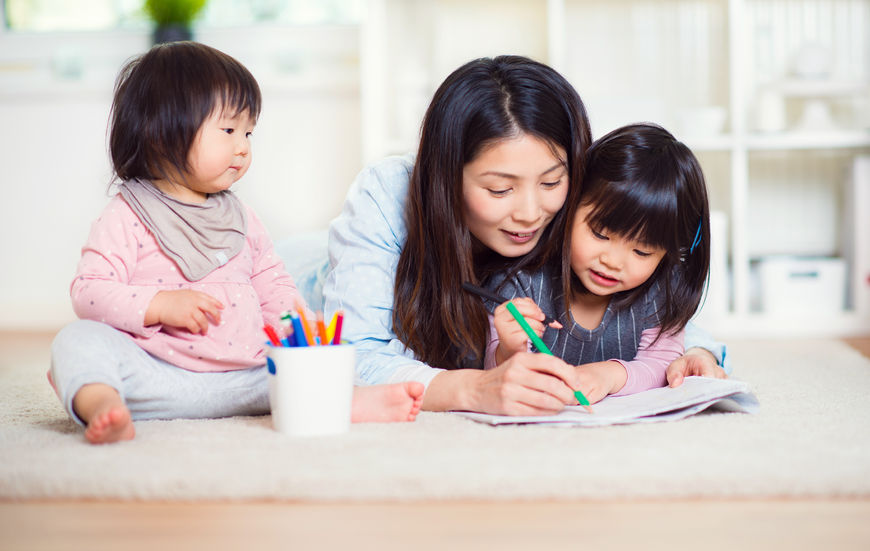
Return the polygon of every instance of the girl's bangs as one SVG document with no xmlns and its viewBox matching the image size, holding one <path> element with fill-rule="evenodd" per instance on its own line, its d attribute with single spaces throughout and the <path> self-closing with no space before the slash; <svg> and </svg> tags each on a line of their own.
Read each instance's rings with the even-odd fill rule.
<svg viewBox="0 0 870 551">
<path fill-rule="evenodd" d="M 586 219 L 586 223 L 595 230 L 613 233 L 625 239 L 671 251 L 678 249 L 677 204 L 675 195 L 672 189 L 663 189 L 659 186 L 628 182 L 609 182 L 603 185 L 587 184 L 580 207 L 593 206 Z"/>
</svg>

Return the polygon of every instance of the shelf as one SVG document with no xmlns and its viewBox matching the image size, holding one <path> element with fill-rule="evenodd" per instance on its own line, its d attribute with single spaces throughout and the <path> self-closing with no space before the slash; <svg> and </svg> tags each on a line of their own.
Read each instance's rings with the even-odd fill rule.
<svg viewBox="0 0 870 551">
<path fill-rule="evenodd" d="M 833 149 L 870 147 L 870 130 L 842 130 L 840 131 L 816 132 L 789 132 L 751 135 L 746 137 L 746 144 L 749 150 L 816 149 Z"/>
<path fill-rule="evenodd" d="M 685 135 L 682 140 L 693 152 L 718 152 L 731 150 L 735 145 L 735 141 L 732 135 L 728 134 L 720 134 L 722 135 L 702 136 Z"/>
<path fill-rule="evenodd" d="M 763 134 L 752 134 L 745 137 L 743 146 L 750 151 L 759 150 L 790 150 L 863 148 L 870 147 L 870 130 L 836 130 L 827 132 L 783 132 Z M 731 133 L 706 137 L 688 135 L 683 137 L 683 142 L 695 152 L 725 152 L 738 148 L 738 141 Z"/>
<path fill-rule="evenodd" d="M 827 97 L 855 95 L 865 93 L 870 89 L 870 83 L 859 80 L 827 80 L 821 79 L 817 80 L 805 79 L 789 79 L 762 85 L 761 89 L 778 92 L 785 96 L 802 97 Z"/>
<path fill-rule="evenodd" d="M 865 335 L 870 334 L 870 320 L 851 311 L 844 311 L 840 313 L 821 316 L 813 313 L 781 315 L 763 313 L 731 314 L 719 319 L 704 318 L 702 322 L 704 329 L 713 333 L 718 339 L 745 338 L 787 338 L 802 337 L 821 338 Z"/>
</svg>

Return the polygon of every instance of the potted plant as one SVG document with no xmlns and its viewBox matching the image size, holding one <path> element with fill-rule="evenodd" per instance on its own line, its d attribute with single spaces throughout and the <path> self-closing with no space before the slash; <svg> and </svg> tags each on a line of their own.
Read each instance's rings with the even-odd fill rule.
<svg viewBox="0 0 870 551">
<path fill-rule="evenodd" d="M 152 37 L 154 44 L 192 39 L 192 24 L 194 20 L 206 4 L 207 0 L 144 0 L 144 10 L 147 16 L 154 22 L 155 26 Z"/>
</svg>

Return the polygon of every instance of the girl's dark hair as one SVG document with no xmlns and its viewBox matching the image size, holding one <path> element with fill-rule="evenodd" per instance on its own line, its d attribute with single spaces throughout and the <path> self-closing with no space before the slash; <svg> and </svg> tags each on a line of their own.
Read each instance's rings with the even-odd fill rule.
<svg viewBox="0 0 870 551">
<path fill-rule="evenodd" d="M 258 118 L 261 106 L 261 95 L 257 82 L 249 71 L 235 59 L 211 47 L 195 42 L 176 42 L 157 45 L 144 54 L 126 63 L 116 81 L 109 128 L 109 150 L 116 179 L 164 179 L 171 175 L 183 176 L 189 172 L 188 155 L 198 131 L 205 120 L 218 108 L 234 114 L 248 111 L 253 121 Z"/>
<path fill-rule="evenodd" d="M 481 366 L 489 328 L 487 313 L 480 299 L 461 290 L 463 281 L 481 282 L 492 270 L 534 268 L 559 251 L 561 234 L 568 219 L 563 207 L 542 234 L 539 242 L 529 254 L 513 259 L 501 257 L 486 248 L 472 236 L 464 220 L 462 196 L 463 168 L 485 149 L 503 140 L 526 134 L 541 139 L 556 150 L 557 145 L 565 151 L 570 193 L 582 182 L 584 155 L 592 139 L 585 108 L 575 89 L 554 69 L 525 57 L 503 56 L 471 60 L 448 76 L 435 93 L 423 121 L 419 149 L 411 178 L 405 214 L 408 236 L 397 264 L 392 324 L 399 339 L 424 363 L 448 369 Z"/>
<path fill-rule="evenodd" d="M 613 304 L 618 307 L 629 306 L 657 282 L 665 293 L 657 313 L 662 334 L 671 333 L 681 330 L 698 309 L 709 270 L 710 249 L 709 209 L 705 180 L 700 165 L 691 150 L 663 128 L 653 124 L 634 124 L 619 128 L 596 140 L 588 151 L 582 192 L 578 201 L 570 204 L 571 215 L 565 232 L 562 256 L 562 271 L 566 303 L 574 293 L 586 291 L 572 271 L 570 262 L 571 236 L 576 212 L 582 207 L 592 206 L 585 222 L 593 229 L 664 249 L 666 253 L 651 277 L 640 287 L 616 295 Z"/>
</svg>

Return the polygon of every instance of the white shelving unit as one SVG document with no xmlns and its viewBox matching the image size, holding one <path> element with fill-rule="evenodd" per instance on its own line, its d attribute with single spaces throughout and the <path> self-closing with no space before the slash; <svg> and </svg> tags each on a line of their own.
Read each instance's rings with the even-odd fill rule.
<svg viewBox="0 0 870 551">
<path fill-rule="evenodd" d="M 623 123 L 641 120 L 659 121 L 696 151 L 707 175 L 713 209 L 724 213 L 727 230 L 718 237 L 725 264 L 713 288 L 724 289 L 725 297 L 709 297 L 709 304 L 724 304 L 722 311 L 702 311 L 701 324 L 721 336 L 842 335 L 870 332 L 870 236 L 860 235 L 870 223 L 870 172 L 859 159 L 870 155 L 870 0 L 563 0 L 369 0 L 361 47 L 363 160 L 415 149 L 421 115 L 436 87 L 450 71 L 471 58 L 509 53 L 523 54 L 554 66 L 572 82 L 586 102 L 596 137 Z M 849 262 L 843 284 L 849 302 L 834 313 L 761 311 L 758 261 L 778 254 L 839 258 Z M 854 182 L 851 173 L 864 174 Z M 842 219 L 853 221 L 844 229 Z"/>
</svg>

